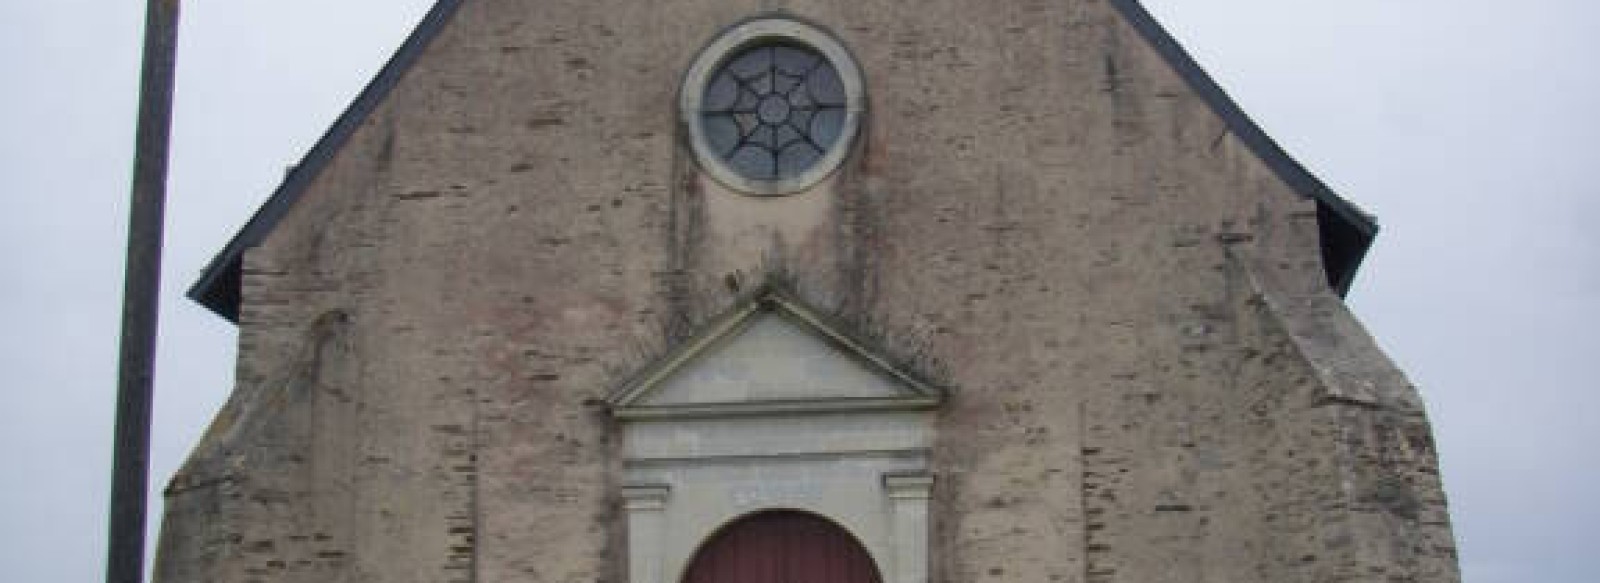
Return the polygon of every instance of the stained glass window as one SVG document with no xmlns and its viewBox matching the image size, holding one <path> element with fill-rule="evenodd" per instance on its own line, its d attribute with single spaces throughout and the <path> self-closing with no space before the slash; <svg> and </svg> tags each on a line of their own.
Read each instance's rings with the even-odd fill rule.
<svg viewBox="0 0 1600 583">
<path fill-rule="evenodd" d="M 711 76 L 704 89 L 699 114 L 703 133 L 711 152 L 742 177 L 753 180 L 774 181 L 795 177 L 815 166 L 838 141 L 846 122 L 847 95 L 838 71 L 822 54 L 805 46 L 789 43 L 770 43 L 747 47 L 725 60 Z"/>
</svg>

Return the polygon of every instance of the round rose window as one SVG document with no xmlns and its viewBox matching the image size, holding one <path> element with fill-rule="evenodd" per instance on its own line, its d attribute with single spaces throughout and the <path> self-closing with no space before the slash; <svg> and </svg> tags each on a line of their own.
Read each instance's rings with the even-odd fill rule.
<svg viewBox="0 0 1600 583">
<path fill-rule="evenodd" d="M 725 185 L 750 194 L 768 195 L 789 194 L 809 187 L 831 172 L 842 159 L 859 121 L 861 94 L 859 73 L 840 44 L 819 30 L 787 19 L 766 19 L 747 22 L 728 31 L 704 51 L 686 80 L 682 106 L 700 164 Z"/>
</svg>

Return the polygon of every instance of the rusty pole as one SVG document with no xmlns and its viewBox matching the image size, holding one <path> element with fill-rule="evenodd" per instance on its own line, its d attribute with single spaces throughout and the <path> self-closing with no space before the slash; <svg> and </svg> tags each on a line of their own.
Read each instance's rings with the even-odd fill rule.
<svg viewBox="0 0 1600 583">
<path fill-rule="evenodd" d="M 141 583 L 144 572 L 150 434 L 165 199 L 179 8 L 179 0 L 147 0 L 147 10 L 132 183 L 120 349 L 119 374 L 108 540 L 107 583 Z"/>
</svg>

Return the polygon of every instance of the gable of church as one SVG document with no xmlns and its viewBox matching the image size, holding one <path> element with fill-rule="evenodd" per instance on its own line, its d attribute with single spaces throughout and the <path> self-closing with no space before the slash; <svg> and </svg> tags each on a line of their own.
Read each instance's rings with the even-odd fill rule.
<svg viewBox="0 0 1600 583">
<path fill-rule="evenodd" d="M 1223 90 L 1137 0 L 1112 0 L 1109 4 L 1222 121 L 1226 127 L 1284 183 L 1302 196 L 1317 202 L 1325 272 L 1330 284 L 1343 295 L 1378 231 L 1375 219 L 1338 195 L 1285 152 Z M 244 251 L 262 243 L 283 217 L 401 81 L 453 19 L 464 0 L 439 0 L 388 62 L 299 163 L 295 165 L 270 197 L 212 260 L 187 292 L 190 298 L 230 321 L 238 322 Z"/>
</svg>

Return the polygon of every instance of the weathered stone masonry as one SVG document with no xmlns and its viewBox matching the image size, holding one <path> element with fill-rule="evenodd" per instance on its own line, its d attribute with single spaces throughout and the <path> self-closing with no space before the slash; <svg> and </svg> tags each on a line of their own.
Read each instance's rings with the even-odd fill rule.
<svg viewBox="0 0 1600 583">
<path fill-rule="evenodd" d="M 871 351 L 945 391 L 931 424 L 928 574 L 929 581 L 1178 582 L 1458 581 L 1453 544 L 1426 418 L 1417 391 L 1378 350 L 1338 297 L 1360 255 L 1334 239 L 1369 223 L 1288 159 L 1159 43 L 1137 3 L 1115 0 L 880 3 L 873 0 L 445 0 L 376 83 L 211 268 L 194 295 L 239 323 L 240 361 L 231 398 L 171 486 L 155 574 L 158 581 L 628 581 L 622 432 L 606 400 L 617 388 L 765 285 L 784 290 Z M 719 30 L 759 14 L 798 18 L 833 33 L 862 67 L 868 103 L 863 129 L 842 167 L 812 190 L 759 199 L 730 190 L 706 174 L 687 147 L 675 105 L 682 72 Z"/>
</svg>

